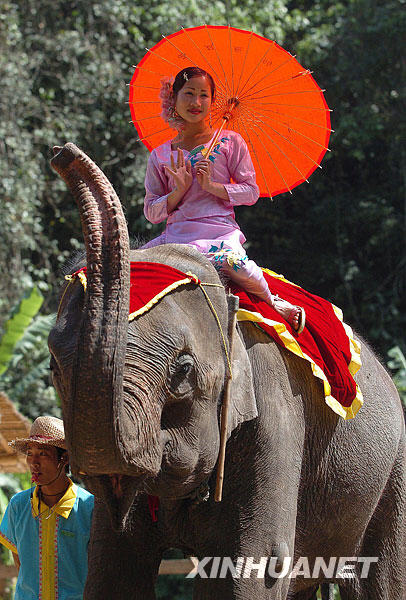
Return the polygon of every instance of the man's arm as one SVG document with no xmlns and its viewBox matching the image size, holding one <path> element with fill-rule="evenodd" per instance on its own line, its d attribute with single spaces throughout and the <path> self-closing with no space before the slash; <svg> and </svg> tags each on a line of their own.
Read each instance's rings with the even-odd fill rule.
<svg viewBox="0 0 406 600">
<path fill-rule="evenodd" d="M 20 562 L 18 554 L 17 554 L 13 552 L 12 554 L 15 566 L 16 566 L 18 571 L 19 571 L 20 567 Z"/>
</svg>

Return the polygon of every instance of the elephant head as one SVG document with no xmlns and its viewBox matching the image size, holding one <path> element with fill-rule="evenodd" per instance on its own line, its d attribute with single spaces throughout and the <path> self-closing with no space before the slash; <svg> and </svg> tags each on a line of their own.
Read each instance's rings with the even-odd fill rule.
<svg viewBox="0 0 406 600">
<path fill-rule="evenodd" d="M 62 148 L 55 148 L 52 165 L 68 184 L 78 204 L 86 247 L 87 281 L 86 292 L 78 278 L 66 283 L 63 289 L 56 323 L 49 336 L 53 382 L 61 398 L 72 471 L 85 479 L 86 486 L 109 504 L 115 526 L 122 527 L 135 496 L 140 491 L 167 498 L 184 498 L 210 477 L 217 460 L 219 444 L 219 412 L 227 369 L 225 350 L 229 316 L 227 296 L 215 270 L 207 260 L 194 249 L 170 245 L 130 252 L 127 228 L 121 205 L 110 183 L 92 161 L 71 143 Z M 167 295 L 148 312 L 129 323 L 130 260 L 163 263 L 185 272 L 191 271 L 207 284 L 208 300 L 197 285 L 190 284 Z M 256 416 L 256 411 L 250 364 L 241 340 L 235 336 L 229 433 L 239 424 Z M 83 266 L 84 260 L 72 270 Z"/>
</svg>

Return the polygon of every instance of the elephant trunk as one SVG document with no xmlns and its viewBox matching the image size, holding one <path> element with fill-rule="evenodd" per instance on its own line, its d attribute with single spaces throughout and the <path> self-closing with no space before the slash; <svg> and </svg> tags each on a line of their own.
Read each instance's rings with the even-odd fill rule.
<svg viewBox="0 0 406 600">
<path fill-rule="evenodd" d="M 63 412 L 67 436 L 67 443 L 73 471 L 94 475 L 120 473 L 130 475 L 139 475 L 145 471 L 145 465 L 140 464 L 136 445 L 140 424 L 126 418 L 123 403 L 123 373 L 126 354 L 129 302 L 130 277 L 128 232 L 120 202 L 111 184 L 99 168 L 73 144 L 69 143 L 62 148 L 55 147 L 51 165 L 64 179 L 74 196 L 79 208 L 87 256 L 87 289 L 70 389 L 70 398 L 64 399 Z"/>
</svg>

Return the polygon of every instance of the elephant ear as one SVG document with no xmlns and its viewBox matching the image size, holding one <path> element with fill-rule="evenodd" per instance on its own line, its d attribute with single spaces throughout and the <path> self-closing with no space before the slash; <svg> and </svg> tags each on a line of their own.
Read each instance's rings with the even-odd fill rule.
<svg viewBox="0 0 406 600">
<path fill-rule="evenodd" d="M 243 422 L 251 420 L 258 416 L 256 400 L 254 391 L 252 371 L 251 366 L 246 349 L 240 336 L 237 332 L 234 332 L 233 341 L 233 353 L 232 370 L 233 376 L 231 381 L 230 400 L 228 415 L 228 438 L 236 427 Z M 232 302 L 229 302 L 229 319 L 233 319 Z"/>
</svg>

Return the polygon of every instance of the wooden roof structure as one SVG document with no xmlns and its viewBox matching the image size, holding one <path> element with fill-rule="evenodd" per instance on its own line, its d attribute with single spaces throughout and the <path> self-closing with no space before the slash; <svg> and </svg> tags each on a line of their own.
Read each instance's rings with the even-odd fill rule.
<svg viewBox="0 0 406 600">
<path fill-rule="evenodd" d="M 28 470 L 24 455 L 15 453 L 12 448 L 8 446 L 8 442 L 16 438 L 23 438 L 28 437 L 31 425 L 28 419 L 18 412 L 9 398 L 2 392 L 0 392 L 0 472 L 5 473 L 25 472 Z"/>
</svg>

